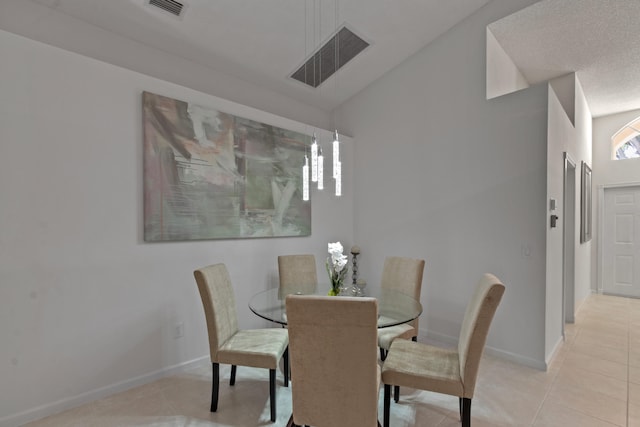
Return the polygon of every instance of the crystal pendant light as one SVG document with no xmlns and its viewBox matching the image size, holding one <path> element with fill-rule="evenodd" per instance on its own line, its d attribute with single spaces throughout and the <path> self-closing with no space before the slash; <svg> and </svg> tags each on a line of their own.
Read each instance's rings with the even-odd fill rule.
<svg viewBox="0 0 640 427">
<path fill-rule="evenodd" d="M 335 196 L 342 196 L 341 185 L 341 171 L 340 150 L 337 130 L 334 131 L 333 152 L 333 177 L 335 180 Z"/>
<path fill-rule="evenodd" d="M 337 167 L 339 160 L 339 143 L 337 130 L 334 131 L 333 150 L 333 178 L 336 178 L 337 174 Z"/>
<path fill-rule="evenodd" d="M 318 182 L 318 146 L 315 131 L 312 138 L 311 151 L 311 182 Z"/>
<path fill-rule="evenodd" d="M 337 174 L 335 178 L 335 194 L 336 196 L 340 196 L 342 195 L 341 184 L 341 162 L 338 162 L 337 167 Z"/>
<path fill-rule="evenodd" d="M 309 199 L 309 171 L 308 158 L 305 152 L 304 164 L 302 168 L 303 182 L 303 201 L 308 201 Z"/>
<path fill-rule="evenodd" d="M 322 148 L 319 148 L 318 156 L 317 161 L 317 187 L 320 191 L 324 188 L 323 179 L 323 170 L 324 158 L 322 152 Z"/>
</svg>

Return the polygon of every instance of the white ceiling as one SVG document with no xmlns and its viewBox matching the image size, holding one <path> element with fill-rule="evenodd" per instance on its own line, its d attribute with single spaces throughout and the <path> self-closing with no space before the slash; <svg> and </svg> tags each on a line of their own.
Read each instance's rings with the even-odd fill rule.
<svg viewBox="0 0 640 427">
<path fill-rule="evenodd" d="M 187 9 L 180 19 L 147 4 L 148 0 L 29 0 L 101 28 L 274 91 L 329 112 L 459 22 L 486 4 L 489 0 L 197 0 L 183 0 Z M 490 30 L 532 85 L 570 72 L 577 72 L 594 117 L 640 108 L 640 0 L 544 0 L 490 25 Z M 319 45 L 323 44 L 343 24 L 372 44 L 318 88 L 313 89 L 289 77 Z M 40 17 L 38 24 L 47 26 L 46 17 Z"/>
<path fill-rule="evenodd" d="M 488 27 L 501 45 L 513 60 L 529 83 L 534 84 L 575 71 L 582 85 L 593 116 L 597 117 L 640 108 L 640 0 L 544 0 L 492 24 Z"/>
<path fill-rule="evenodd" d="M 414 0 L 410 1 L 362 0 L 181 0 L 186 6 L 182 17 L 178 18 L 148 4 L 147 0 L 31 0 L 102 28 L 222 72 L 270 89 L 316 107 L 329 111 L 355 94 L 489 1 L 485 0 Z M 316 89 L 311 88 L 289 77 L 315 49 L 326 41 L 342 24 L 347 24 L 352 31 L 370 43 L 369 47 Z"/>
</svg>

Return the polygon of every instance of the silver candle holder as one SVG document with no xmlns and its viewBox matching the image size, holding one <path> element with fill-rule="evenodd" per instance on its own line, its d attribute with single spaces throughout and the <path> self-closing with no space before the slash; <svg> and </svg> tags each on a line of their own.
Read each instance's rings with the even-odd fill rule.
<svg viewBox="0 0 640 427">
<path fill-rule="evenodd" d="M 363 296 L 363 287 L 359 287 L 358 285 L 360 281 L 358 279 L 358 262 L 357 258 L 360 253 L 360 247 L 356 245 L 353 245 L 350 251 L 352 256 L 352 287 L 351 291 L 354 296 Z"/>
</svg>

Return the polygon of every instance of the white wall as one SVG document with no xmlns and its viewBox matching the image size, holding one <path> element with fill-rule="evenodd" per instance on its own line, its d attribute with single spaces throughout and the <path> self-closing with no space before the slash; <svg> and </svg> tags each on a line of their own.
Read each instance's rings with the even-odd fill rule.
<svg viewBox="0 0 640 427">
<path fill-rule="evenodd" d="M 546 276 L 545 335 L 545 359 L 548 364 L 562 341 L 563 319 L 563 235 L 564 231 L 563 180 L 564 152 L 568 152 L 568 147 L 575 145 L 575 130 L 567 113 L 557 96 L 557 91 L 553 88 L 558 86 L 558 82 L 549 83 L 548 131 L 547 163 L 548 167 L 547 188 L 547 232 L 546 255 L 547 270 Z M 554 214 L 559 217 L 556 228 L 551 228 L 549 216 Z M 556 210 L 552 213 L 548 208 L 550 199 L 556 199 Z M 575 77 L 571 75 L 571 80 L 561 82 L 573 86 Z M 570 154 L 572 160 L 579 166 L 579 162 Z"/>
<path fill-rule="evenodd" d="M 55 10 L 55 6 L 50 7 L 44 6 L 34 1 L 16 0 L 1 0 L 0 5 L 0 29 L 17 34 L 93 58 L 206 93 L 285 117 L 322 128 L 331 128 L 335 125 L 329 112 L 308 105 L 238 78 L 175 56 L 81 21 Z"/>
<path fill-rule="evenodd" d="M 302 124 L 5 32 L 0 30 L 0 228 L 0 425 L 14 425 L 156 377 L 172 368 L 209 355 L 203 311 L 192 273 L 197 268 L 211 263 L 226 262 L 235 287 L 241 327 L 267 326 L 247 309 L 248 298 L 257 291 L 277 286 L 277 253 L 315 253 L 320 274 L 328 242 L 341 240 L 348 249 L 353 243 L 353 144 L 343 137 L 344 197 L 335 199 L 329 192 L 313 192 L 312 237 L 223 240 L 148 244 L 142 241 L 142 91 L 149 91 L 211 107 L 259 121 L 308 133 L 313 129 Z M 174 339 L 175 324 L 184 322 L 184 338 Z M 323 136 L 329 150 L 327 132 Z"/>
<path fill-rule="evenodd" d="M 488 24 L 534 2 L 501 0 L 492 2 L 430 44 L 346 103 L 341 110 L 342 128 L 351 135 L 356 135 L 355 238 L 363 250 L 360 268 L 361 276 L 374 283 L 380 278 L 382 260 L 389 254 L 426 259 L 422 298 L 421 330 L 435 337 L 453 340 L 457 338 L 465 308 L 476 282 L 484 272 L 492 272 L 503 280 L 507 289 L 489 334 L 488 345 L 493 351 L 528 365 L 544 368 L 546 196 L 547 84 L 490 100 L 485 99 L 485 31 Z"/>
<path fill-rule="evenodd" d="M 640 109 L 627 112 L 596 118 L 593 122 L 593 192 L 594 207 L 593 218 L 593 233 L 592 246 L 597 247 L 599 236 L 600 218 L 601 212 L 598 208 L 602 202 L 600 198 L 604 187 L 628 184 L 640 184 L 640 158 L 618 161 L 612 160 L 612 150 L 611 137 L 625 125 L 640 116 Z M 602 285 L 598 269 L 598 262 L 594 262 L 592 273 L 593 280 L 600 290 Z"/>
<path fill-rule="evenodd" d="M 575 186 L 576 191 L 574 203 L 576 207 L 574 222 L 576 227 L 575 234 L 575 286 L 573 294 L 573 306 L 578 308 L 590 292 L 591 242 L 581 244 L 579 231 L 580 217 L 579 203 L 580 175 L 580 167 L 583 160 L 591 165 L 591 115 L 580 82 L 574 73 L 550 81 L 549 87 L 547 168 L 547 208 L 551 198 L 555 199 L 558 205 L 555 213 L 559 218 L 557 228 L 551 228 L 549 218 L 551 211 L 547 212 L 547 242 L 546 249 L 547 267 L 546 290 L 546 320 L 545 357 L 549 363 L 562 340 L 562 327 L 563 323 L 562 310 L 563 295 L 562 291 L 563 273 L 564 193 L 563 186 L 564 164 L 564 151 L 576 165 Z"/>
<path fill-rule="evenodd" d="M 488 26 L 486 33 L 486 89 L 487 99 L 489 99 L 527 88 L 529 84 L 511 58 L 499 43 Z"/>
<path fill-rule="evenodd" d="M 592 154 L 593 146 L 592 116 L 588 106 L 584 92 L 580 84 L 578 79 L 576 79 L 575 95 L 576 103 L 575 101 L 576 157 L 577 161 L 584 161 L 593 168 Z M 584 301 L 595 288 L 593 279 L 596 277 L 592 274 L 592 268 L 595 268 L 595 251 L 598 243 L 593 239 L 583 244 L 578 244 L 576 248 L 576 275 L 575 306 L 579 309 L 580 304 Z M 593 202 L 592 209 L 594 213 L 597 208 L 595 193 L 592 197 Z M 596 234 L 595 222 L 593 222 L 592 236 Z M 578 202 L 576 208 L 579 216 L 580 205 Z M 580 177 L 580 169 L 578 169 L 578 177 Z M 580 190 L 580 182 L 576 188 Z M 579 232 L 576 237 L 579 241 Z M 593 174 L 594 178 L 596 174 L 594 170 Z M 592 219 L 594 214 L 592 211 Z M 595 186 L 593 188 L 595 192 Z"/>
</svg>

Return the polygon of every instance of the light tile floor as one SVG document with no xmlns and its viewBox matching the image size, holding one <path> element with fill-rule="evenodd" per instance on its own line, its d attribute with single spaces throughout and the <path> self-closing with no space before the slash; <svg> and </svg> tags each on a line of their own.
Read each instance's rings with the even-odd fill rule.
<svg viewBox="0 0 640 427">
<path fill-rule="evenodd" d="M 585 427 L 626 426 L 631 427 L 640 426 L 640 300 L 598 295 L 593 295 L 584 302 L 573 325 L 566 325 L 566 339 L 547 373 L 485 355 L 481 364 L 477 388 L 472 404 L 472 423 L 473 427 L 498 426 L 576 426 Z M 278 379 L 277 421 L 273 424 L 269 422 L 268 375 L 266 370 L 239 367 L 236 386 L 228 387 L 229 367 L 221 367 L 220 399 L 218 413 L 209 413 L 211 367 L 206 364 L 186 373 L 170 377 L 28 424 L 32 427 L 69 426 L 248 426 L 270 425 L 284 426 L 291 413 L 291 390 L 282 386 L 282 375 Z M 403 388 L 400 403 L 391 405 L 391 426 L 459 426 L 458 398 Z M 380 393 L 379 409 L 382 420 L 382 393 Z"/>
</svg>

